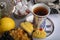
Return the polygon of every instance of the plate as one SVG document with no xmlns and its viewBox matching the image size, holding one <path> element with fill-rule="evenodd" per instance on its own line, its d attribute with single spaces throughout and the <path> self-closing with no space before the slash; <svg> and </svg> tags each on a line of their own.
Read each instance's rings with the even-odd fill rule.
<svg viewBox="0 0 60 40">
<path fill-rule="evenodd" d="M 47 34 L 47 37 L 51 35 L 53 33 L 54 29 L 54 24 L 51 19 L 47 17 L 46 21 L 45 22 L 45 28 L 44 28 Z M 15 20 L 16 26 L 17 27 L 19 27 L 20 23 L 24 21 L 29 21 L 26 19 L 30 19 L 29 23 L 30 22 L 32 22 L 34 16 L 30 14 L 25 17 L 26 18 L 20 19 L 16 19 L 13 15 L 12 13 L 11 18 L 13 18 Z"/>
<path fill-rule="evenodd" d="M 47 18 L 46 21 L 46 25 L 45 30 L 47 34 L 47 38 L 49 36 L 53 33 L 54 29 L 54 25 L 51 19 L 49 18 Z"/>
<path fill-rule="evenodd" d="M 53 33 L 54 29 L 54 24 L 51 19 L 47 17 L 45 21 L 42 23 L 41 28 L 42 26 L 45 30 L 47 34 L 47 37 L 51 35 Z M 26 21 L 33 22 L 33 18 L 34 18 L 33 14 L 29 14 L 26 18 Z"/>
</svg>

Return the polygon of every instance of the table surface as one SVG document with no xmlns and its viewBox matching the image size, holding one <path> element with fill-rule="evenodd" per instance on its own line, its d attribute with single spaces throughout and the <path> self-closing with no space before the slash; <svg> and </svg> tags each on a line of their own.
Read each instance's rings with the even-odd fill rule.
<svg viewBox="0 0 60 40">
<path fill-rule="evenodd" d="M 60 14 L 55 14 L 47 16 L 53 21 L 54 25 L 55 28 L 53 33 L 48 37 L 44 40 L 60 40 Z"/>
</svg>

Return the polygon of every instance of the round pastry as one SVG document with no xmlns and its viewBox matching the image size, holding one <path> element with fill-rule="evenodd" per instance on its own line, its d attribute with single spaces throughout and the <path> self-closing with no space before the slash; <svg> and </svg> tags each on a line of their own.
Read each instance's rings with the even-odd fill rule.
<svg viewBox="0 0 60 40">
<path fill-rule="evenodd" d="M 33 31 L 33 38 L 42 39 L 46 38 L 46 31 L 45 33 L 44 29 L 40 28 L 41 29 L 37 29 L 34 33 Z"/>
</svg>

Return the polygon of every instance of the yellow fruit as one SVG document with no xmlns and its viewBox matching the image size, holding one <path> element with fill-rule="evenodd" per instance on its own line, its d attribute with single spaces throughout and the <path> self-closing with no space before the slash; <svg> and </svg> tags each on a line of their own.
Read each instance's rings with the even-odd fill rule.
<svg viewBox="0 0 60 40">
<path fill-rule="evenodd" d="M 15 28 L 15 23 L 13 19 L 8 17 L 5 17 L 1 19 L 0 22 L 0 32 L 8 31 L 14 28 Z"/>
</svg>

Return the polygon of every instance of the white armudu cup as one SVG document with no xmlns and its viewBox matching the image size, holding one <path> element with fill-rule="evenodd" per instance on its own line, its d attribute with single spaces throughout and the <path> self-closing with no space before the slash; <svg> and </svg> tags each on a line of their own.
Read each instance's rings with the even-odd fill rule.
<svg viewBox="0 0 60 40">
<path fill-rule="evenodd" d="M 39 28 L 42 23 L 44 20 L 45 18 L 46 20 L 46 18 L 50 13 L 50 6 L 49 8 L 46 4 L 42 3 L 38 3 L 32 6 L 32 11 L 31 9 L 33 16 L 34 14 L 34 23 L 37 28 Z M 34 9 L 38 7 L 43 7 L 44 8 L 49 12 L 47 14 L 43 16 L 37 15 L 34 13 Z"/>
</svg>

